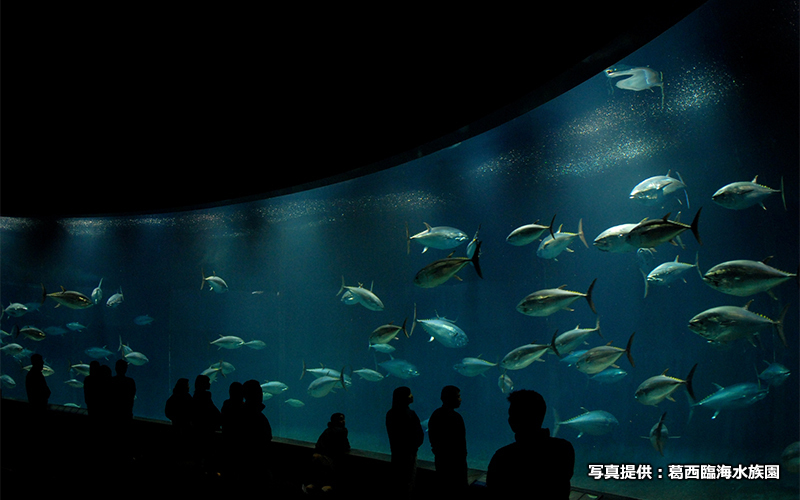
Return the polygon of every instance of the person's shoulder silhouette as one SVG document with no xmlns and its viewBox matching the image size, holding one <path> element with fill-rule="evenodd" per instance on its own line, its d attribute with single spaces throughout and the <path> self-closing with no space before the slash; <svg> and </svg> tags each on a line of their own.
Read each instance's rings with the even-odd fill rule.
<svg viewBox="0 0 800 500">
<path fill-rule="evenodd" d="M 189 380 L 186 378 L 179 378 L 173 389 L 173 393 L 168 399 L 165 406 L 165 415 L 172 423 L 172 425 L 181 428 L 186 428 L 190 426 L 192 413 L 192 398 L 190 391 Z"/>
<path fill-rule="evenodd" d="M 530 390 L 513 391 L 509 396 L 508 422 L 515 435 L 515 442 L 503 447 L 496 451 L 489 464 L 486 481 L 487 487 L 494 498 L 513 498 L 533 489 L 541 493 L 543 498 L 569 498 L 571 488 L 570 481 L 574 471 L 575 453 L 571 443 L 563 439 L 551 437 L 548 429 L 543 429 L 542 425 L 546 410 L 546 404 L 543 398 L 538 392 Z"/>
<path fill-rule="evenodd" d="M 31 367 L 26 376 L 25 383 L 26 391 L 29 404 L 32 411 L 41 412 L 47 409 L 48 404 L 51 393 L 46 381 L 43 373 L 44 363 L 43 357 L 39 353 L 34 353 L 31 357 Z"/>
</svg>

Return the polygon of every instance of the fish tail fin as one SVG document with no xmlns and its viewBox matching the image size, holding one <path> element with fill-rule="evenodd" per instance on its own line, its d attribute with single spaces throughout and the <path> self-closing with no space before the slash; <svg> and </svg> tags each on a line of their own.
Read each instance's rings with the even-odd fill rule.
<svg viewBox="0 0 800 500">
<path fill-rule="evenodd" d="M 560 355 L 556 346 L 556 338 L 558 333 L 558 329 L 556 329 L 553 335 L 551 340 L 550 347 L 556 355 L 557 357 L 561 358 L 561 355 Z"/>
<path fill-rule="evenodd" d="M 692 400 L 696 402 L 696 398 L 694 394 L 692 383 L 693 378 L 694 374 L 697 364 L 695 364 L 690 371 L 686 379 L 686 385 L 687 391 Z M 662 419 L 663 421 L 663 416 Z"/>
<path fill-rule="evenodd" d="M 553 437 L 555 438 L 557 434 L 560 427 L 561 423 L 559 419 L 559 415 L 556 409 L 554 408 L 553 407 L 554 423 L 554 430 L 552 436 Z"/>
<path fill-rule="evenodd" d="M 344 371 L 346 367 L 344 365 L 340 372 L 340 377 L 339 377 L 342 387 L 345 391 L 347 391 L 344 377 Z"/>
<path fill-rule="evenodd" d="M 404 333 L 406 337 L 406 338 L 410 338 L 410 334 L 408 332 L 406 328 L 407 320 L 407 316 L 404 320 L 404 321 L 401 328 Z"/>
<path fill-rule="evenodd" d="M 601 332 L 600 325 L 600 319 L 598 315 L 596 322 L 596 327 L 595 329 L 600 336 L 602 337 L 600 338 L 604 338 Z"/>
<path fill-rule="evenodd" d="M 633 339 L 635 335 L 635 332 L 633 332 L 628 341 L 625 352 L 626 352 L 627 357 L 632 367 L 636 367 L 632 356 L 631 349 Z"/>
<path fill-rule="evenodd" d="M 406 221 L 405 226 L 406 233 L 407 251 L 407 255 L 411 254 L 410 253 L 410 235 L 408 225 Z"/>
<path fill-rule="evenodd" d="M 342 284 L 336 295 L 337 297 L 340 293 L 341 294 L 345 287 L 345 280 L 343 275 L 342 278 Z"/>
<path fill-rule="evenodd" d="M 779 318 L 774 324 L 781 340 L 785 347 L 789 347 L 788 346 L 785 336 L 784 329 L 784 319 L 790 304 L 786 304 L 783 308 L 780 314 Z"/>
<path fill-rule="evenodd" d="M 645 289 L 643 298 L 646 298 L 648 294 L 649 290 L 649 284 L 647 279 L 647 275 L 641 268 L 639 269 L 643 277 L 644 281 L 644 285 Z"/>
<path fill-rule="evenodd" d="M 42 295 L 40 305 L 43 305 L 47 296 L 46 289 L 42 282 L 41 286 L 42 290 Z"/>
<path fill-rule="evenodd" d="M 597 314 L 597 312 L 594 304 L 592 298 L 592 292 L 596 282 L 596 277 L 591 284 L 587 292 L 585 297 L 592 311 L 596 314 Z"/>
<path fill-rule="evenodd" d="M 557 214 L 554 214 L 554 215 L 548 228 L 551 236 L 554 240 L 555 238 L 553 228 L 554 222 Z"/>
<path fill-rule="evenodd" d="M 700 245 L 703 245 L 699 234 L 699 218 L 702 208 L 700 207 L 693 220 L 690 227 L 693 234 Z"/>
<path fill-rule="evenodd" d="M 201 275 L 202 279 L 201 281 L 201 285 L 200 289 L 203 290 L 206 279 L 203 268 L 201 268 Z"/>
<path fill-rule="evenodd" d="M 475 252 L 471 260 L 472 263 L 476 272 L 481 279 L 483 278 L 481 269 L 479 263 L 480 252 L 481 250 L 482 241 L 478 240 L 476 244 Z"/>
<path fill-rule="evenodd" d="M 302 372 L 300 378 L 301 379 L 302 379 L 306 372 L 306 368 L 307 369 L 305 361 L 303 359 L 302 363 L 303 369 L 302 367 Z"/>
<path fill-rule="evenodd" d="M 782 175 L 781 177 L 781 181 L 780 188 L 782 200 L 785 211 L 787 211 L 787 207 L 785 198 L 784 179 Z"/>
<path fill-rule="evenodd" d="M 415 302 L 414 306 L 414 310 L 412 324 L 411 331 L 408 335 L 409 339 L 413 332 L 416 324 L 417 312 L 417 307 Z"/>
<path fill-rule="evenodd" d="M 590 248 L 586 240 L 585 235 L 583 230 L 582 219 L 582 217 L 579 221 L 578 235 L 583 244 L 584 244 L 586 248 Z"/>
</svg>

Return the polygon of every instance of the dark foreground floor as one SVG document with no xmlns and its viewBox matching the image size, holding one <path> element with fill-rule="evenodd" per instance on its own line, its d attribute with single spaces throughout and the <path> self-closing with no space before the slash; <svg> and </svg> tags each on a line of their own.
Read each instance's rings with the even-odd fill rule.
<svg viewBox="0 0 800 500">
<path fill-rule="evenodd" d="M 312 450 L 312 444 L 275 437 L 270 450 L 250 449 L 246 467 L 230 467 L 236 458 L 229 456 L 219 434 L 208 442 L 180 446 L 176 441 L 173 428 L 166 422 L 136 418 L 128 429 L 94 428 L 84 410 L 55 406 L 41 419 L 31 418 L 26 402 L 3 398 L 0 408 L 0 493 L 1 499 L 47 498 L 52 500 L 101 498 L 150 500 L 155 497 L 221 499 L 233 497 L 290 499 L 307 498 L 302 489 Z M 348 458 L 346 488 L 335 498 L 385 498 L 391 495 L 385 486 L 389 463 L 386 455 L 354 450 Z M 429 498 L 434 474 L 432 464 L 422 462 L 417 477 L 417 490 L 419 498 Z M 570 500 L 630 500 L 626 498 L 574 488 Z M 481 481 L 485 471 L 471 470 L 469 499 L 487 498 Z"/>
</svg>

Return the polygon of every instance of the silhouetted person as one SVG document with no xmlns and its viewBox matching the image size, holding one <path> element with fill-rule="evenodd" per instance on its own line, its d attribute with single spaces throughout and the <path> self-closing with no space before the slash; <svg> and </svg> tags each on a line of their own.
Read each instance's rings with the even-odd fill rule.
<svg viewBox="0 0 800 500">
<path fill-rule="evenodd" d="M 242 455 L 246 440 L 246 436 L 242 435 L 242 417 L 244 409 L 244 391 L 242 383 L 234 381 L 229 385 L 229 399 L 225 400 L 220 411 L 221 415 L 221 426 L 224 450 L 223 455 L 227 457 L 226 464 L 229 474 L 236 476 L 237 471 L 241 466 Z"/>
<path fill-rule="evenodd" d="M 184 460 L 189 449 L 189 442 L 191 435 L 191 428 L 193 401 L 190 391 L 189 380 L 186 378 L 179 378 L 174 387 L 172 395 L 169 397 L 165 405 L 165 415 L 172 423 L 173 431 L 173 456 L 180 460 Z"/>
<path fill-rule="evenodd" d="M 414 487 L 416 478 L 417 460 L 417 452 L 424 439 L 424 433 L 417 414 L 408 407 L 413 401 L 413 395 L 409 387 L 402 386 L 393 390 L 392 408 L 386 413 L 386 426 L 390 444 L 391 455 L 392 482 L 389 490 L 398 498 L 409 498 Z"/>
<path fill-rule="evenodd" d="M 29 407 L 33 415 L 42 416 L 48 407 L 48 403 L 51 392 L 44 377 L 43 372 L 44 363 L 43 358 L 40 354 L 35 353 L 31 355 L 31 368 L 26 376 L 25 383 Z"/>
<path fill-rule="evenodd" d="M 194 394 L 192 398 L 192 429 L 195 440 L 194 447 L 194 458 L 198 461 L 205 472 L 210 472 L 220 455 L 215 438 L 215 433 L 220 430 L 221 420 L 221 415 L 219 410 L 213 402 L 210 390 L 210 380 L 208 376 L 200 374 L 196 377 Z"/>
<path fill-rule="evenodd" d="M 315 447 L 315 452 L 312 456 L 309 477 L 304 489 L 309 494 L 329 494 L 339 492 L 344 488 L 345 478 L 344 461 L 351 448 L 348 437 L 348 431 L 345 425 L 345 415 L 341 413 L 333 413 L 327 427 L 319 437 Z"/>
<path fill-rule="evenodd" d="M 468 486 L 467 471 L 467 453 L 465 425 L 462 416 L 454 410 L 461 406 L 461 397 L 460 390 L 457 386 L 447 385 L 441 391 L 442 406 L 434 411 L 429 419 L 428 430 L 428 435 L 435 458 L 436 476 L 438 486 L 442 494 L 447 493 L 454 494 L 465 493 Z"/>
<path fill-rule="evenodd" d="M 117 425 L 122 425 L 125 429 L 129 428 L 133 415 L 133 409 L 136 393 L 136 385 L 134 380 L 127 376 L 128 362 L 124 359 L 118 359 L 115 364 L 116 375 L 112 378 L 111 387 L 111 396 L 113 417 Z"/>
<path fill-rule="evenodd" d="M 510 404 L 508 422 L 515 435 L 515 442 L 497 450 L 489 463 L 486 480 L 487 487 L 492 497 L 497 499 L 520 498 L 533 492 L 542 498 L 553 499 L 568 499 L 570 494 L 570 481 L 574 471 L 575 453 L 572 444 L 564 439 L 550 437 L 549 429 L 543 429 L 542 425 L 546 410 L 546 404 L 541 394 L 531 390 L 519 390 L 511 393 L 508 398 Z"/>
<path fill-rule="evenodd" d="M 243 462 L 241 468 L 243 487 L 271 487 L 272 476 L 270 471 L 272 431 L 269 421 L 264 413 L 263 395 L 261 387 L 257 380 L 247 380 L 243 385 L 244 402 L 242 414 L 240 431 L 244 442 L 242 449 Z"/>
<path fill-rule="evenodd" d="M 92 360 L 89 365 L 89 374 L 84 378 L 83 385 L 84 398 L 89 417 L 93 423 L 97 421 L 98 405 L 97 401 L 99 396 L 98 391 L 99 374 L 100 364 L 98 360 Z"/>
</svg>

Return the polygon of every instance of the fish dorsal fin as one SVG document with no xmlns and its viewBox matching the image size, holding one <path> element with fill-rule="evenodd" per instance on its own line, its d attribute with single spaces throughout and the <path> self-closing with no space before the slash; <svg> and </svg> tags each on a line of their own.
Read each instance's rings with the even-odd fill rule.
<svg viewBox="0 0 800 500">
<path fill-rule="evenodd" d="M 671 173 L 671 169 L 669 169 L 666 175 L 665 176 L 665 177 L 669 177 Z"/>
<path fill-rule="evenodd" d="M 679 255 L 676 255 L 675 261 L 673 262 L 678 263 L 679 261 Z"/>
<path fill-rule="evenodd" d="M 756 175 L 751 182 L 753 183 L 757 183 L 757 179 L 758 175 Z"/>
<path fill-rule="evenodd" d="M 614 341 L 610 341 L 605 345 L 607 346 L 611 346 L 611 345 L 613 342 Z"/>
<path fill-rule="evenodd" d="M 769 256 L 767 257 L 761 261 L 763 264 L 767 264 L 773 257 L 774 256 Z M 63 287 L 62 288 L 63 290 Z"/>
<path fill-rule="evenodd" d="M 645 218 L 641 220 L 639 224 L 641 224 L 648 220 L 648 219 L 646 216 Z"/>
<path fill-rule="evenodd" d="M 669 368 L 667 368 L 667 370 L 666 368 L 662 374 L 662 376 L 666 376 L 667 372 Z"/>
<path fill-rule="evenodd" d="M 565 289 L 567 285 L 565 284 L 563 285 L 562 285 L 556 288 L 559 289 Z"/>
<path fill-rule="evenodd" d="M 724 387 L 716 383 L 713 383 L 713 385 L 717 388 L 717 392 L 724 390 Z"/>
<path fill-rule="evenodd" d="M 743 309 L 748 310 L 750 306 L 754 299 L 752 299 L 746 303 L 743 307 Z"/>
<path fill-rule="evenodd" d="M 561 224 L 558 229 L 557 233 L 561 233 L 563 225 L 564 224 Z"/>
<path fill-rule="evenodd" d="M 430 225 L 426 222 L 423 222 L 423 223 L 426 227 L 429 232 L 432 229 Z"/>
<path fill-rule="evenodd" d="M 454 255 L 455 251 L 451 252 L 447 257 L 448 258 L 450 258 Z"/>
<path fill-rule="evenodd" d="M 61 286 L 62 292 L 66 292 L 66 288 L 65 290 L 64 286 Z"/>
<path fill-rule="evenodd" d="M 668 213 L 661 219 L 666 222 L 669 218 L 669 217 L 671 214 L 671 212 Z"/>
</svg>

